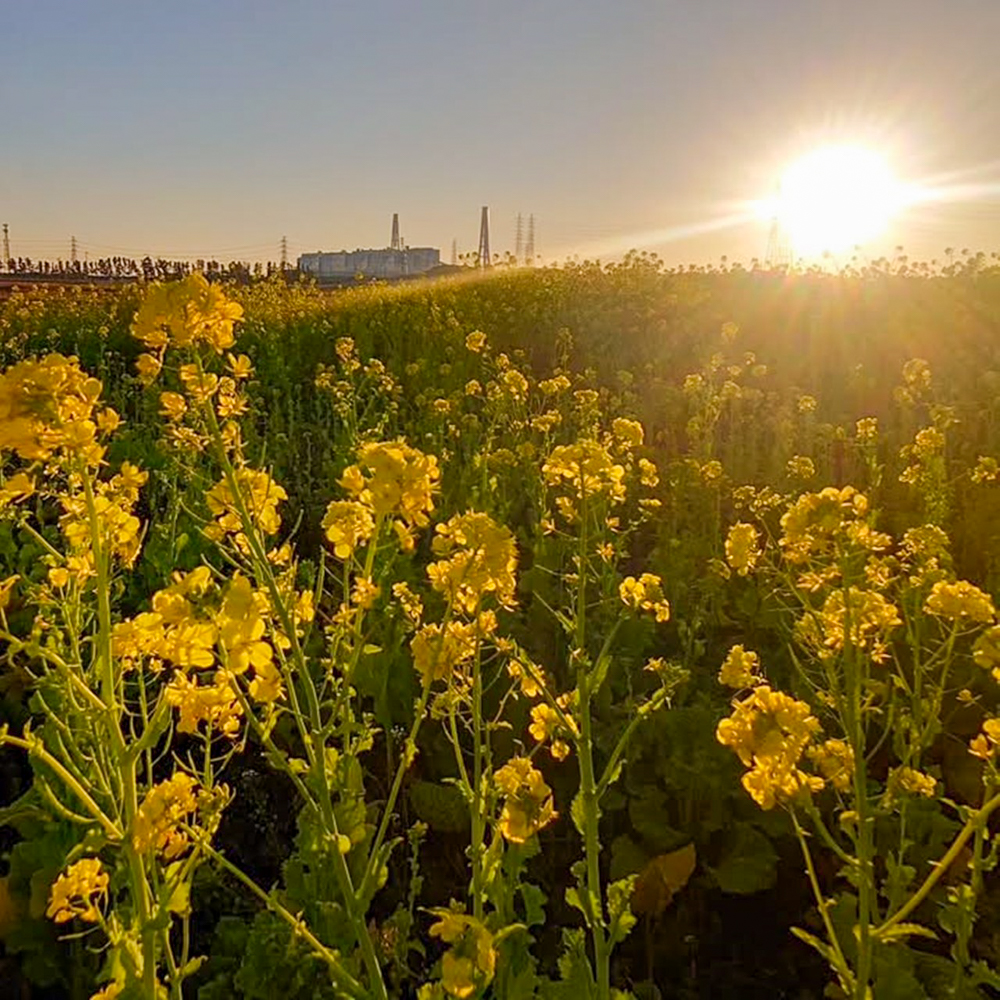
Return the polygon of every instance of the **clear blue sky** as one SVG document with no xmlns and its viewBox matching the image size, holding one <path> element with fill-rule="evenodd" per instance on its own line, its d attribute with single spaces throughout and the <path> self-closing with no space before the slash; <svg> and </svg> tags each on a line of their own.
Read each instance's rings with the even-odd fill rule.
<svg viewBox="0 0 1000 1000">
<path fill-rule="evenodd" d="M 9 223 L 14 254 L 65 256 L 72 233 L 92 256 L 122 251 L 274 259 L 283 234 L 293 251 L 387 245 L 392 211 L 398 211 L 409 244 L 475 250 L 480 205 L 491 205 L 494 250 L 513 249 L 515 215 L 535 213 L 538 250 L 549 261 L 573 252 L 610 258 L 631 245 L 657 250 L 672 263 L 763 255 L 768 226 L 759 221 L 682 238 L 680 234 L 731 214 L 736 203 L 768 193 L 782 165 L 795 154 L 829 138 L 867 141 L 886 152 L 899 175 L 911 178 L 950 176 L 971 186 L 956 203 L 911 212 L 887 237 L 917 256 L 937 256 L 946 245 L 1000 250 L 1000 0 L 357 0 L 130 0 L 0 0 L 0 221 Z"/>
</svg>

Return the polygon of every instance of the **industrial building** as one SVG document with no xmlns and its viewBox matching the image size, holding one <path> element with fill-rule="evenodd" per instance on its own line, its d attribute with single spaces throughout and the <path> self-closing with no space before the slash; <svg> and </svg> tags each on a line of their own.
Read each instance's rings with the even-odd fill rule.
<svg viewBox="0 0 1000 1000">
<path fill-rule="evenodd" d="M 304 273 L 320 278 L 354 277 L 358 275 L 375 278 L 397 278 L 424 273 L 440 265 L 440 250 L 435 248 L 413 248 L 407 247 L 400 250 L 384 249 L 360 249 L 353 251 L 303 253 L 298 259 L 298 269 Z"/>
<path fill-rule="evenodd" d="M 441 262 L 439 249 L 426 247 L 411 247 L 404 245 L 399 233 L 398 213 L 393 215 L 391 247 L 383 249 L 359 249 L 351 251 L 306 253 L 299 256 L 298 267 L 300 271 L 320 279 L 332 279 L 353 278 L 360 275 L 365 277 L 391 279 L 423 274 L 439 266 Z"/>
</svg>

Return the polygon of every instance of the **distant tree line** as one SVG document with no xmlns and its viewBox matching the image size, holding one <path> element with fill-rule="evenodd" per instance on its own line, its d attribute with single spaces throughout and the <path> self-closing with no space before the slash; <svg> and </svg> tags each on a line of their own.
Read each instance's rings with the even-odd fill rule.
<svg viewBox="0 0 1000 1000">
<path fill-rule="evenodd" d="M 210 280 L 224 280 L 245 283 L 270 277 L 282 271 L 281 265 L 275 262 L 222 262 L 213 260 L 178 261 L 145 257 L 140 260 L 116 256 L 83 261 L 35 260 L 25 257 L 13 257 L 6 261 L 2 274 L 26 278 L 90 278 L 152 281 L 178 279 L 194 272 L 204 273 Z M 283 271 L 290 276 L 297 273 L 295 268 L 286 266 Z"/>
</svg>

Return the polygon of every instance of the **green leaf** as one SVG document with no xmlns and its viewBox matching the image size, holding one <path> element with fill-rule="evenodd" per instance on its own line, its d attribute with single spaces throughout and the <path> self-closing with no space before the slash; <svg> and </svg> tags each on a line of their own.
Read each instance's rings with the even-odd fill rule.
<svg viewBox="0 0 1000 1000">
<path fill-rule="evenodd" d="M 986 985 L 996 989 L 1000 989 L 1000 974 L 986 962 L 981 960 L 973 961 L 971 970 L 973 980 L 976 985 Z"/>
<path fill-rule="evenodd" d="M 563 952 L 558 961 L 560 981 L 556 983 L 543 983 L 539 995 L 545 1000 L 592 1000 L 596 995 L 596 986 L 588 958 L 584 931 L 579 928 L 563 929 Z"/>
<path fill-rule="evenodd" d="M 579 791 L 574 797 L 571 804 L 571 817 L 577 831 L 581 837 L 585 837 L 586 821 L 586 815 L 583 794 Z"/>
<path fill-rule="evenodd" d="M 548 897 L 542 889 L 530 883 L 521 883 L 518 888 L 525 908 L 525 923 L 528 927 L 537 926 L 544 926 L 546 920 L 545 907 Z"/>
<path fill-rule="evenodd" d="M 190 898 L 191 888 L 190 880 L 172 880 L 180 875 L 179 869 L 183 862 L 175 862 L 168 866 L 165 872 L 165 881 L 163 892 L 162 904 L 166 911 L 181 916 L 188 916 L 191 912 Z"/>
<path fill-rule="evenodd" d="M 409 787 L 409 797 L 411 805 L 418 819 L 428 824 L 431 829 L 443 832 L 459 833 L 469 830 L 470 819 L 468 807 L 460 791 L 456 787 L 417 779 Z"/>
<path fill-rule="evenodd" d="M 690 834 L 672 827 L 673 817 L 667 795 L 656 786 L 644 786 L 638 795 L 629 799 L 629 816 L 632 826 L 652 853 L 667 852 L 678 848 L 690 839 Z"/>
<path fill-rule="evenodd" d="M 584 902 L 586 894 L 582 896 L 579 890 L 575 887 L 568 887 L 565 892 L 565 900 L 568 905 L 580 911 L 584 918 L 585 923 L 589 930 L 592 926 L 592 912 L 586 906 Z"/>
<path fill-rule="evenodd" d="M 636 874 L 643 869 L 650 859 L 650 855 L 629 836 L 623 834 L 615 838 L 612 842 L 610 850 L 611 855 L 609 872 L 611 880 L 618 880 L 632 874 Z"/>
<path fill-rule="evenodd" d="M 725 840 L 721 857 L 717 865 L 709 869 L 721 889 L 725 892 L 740 894 L 750 894 L 771 888 L 775 884 L 778 856 L 769 839 L 752 825 L 748 823 L 736 823 Z"/>
<path fill-rule="evenodd" d="M 608 887 L 607 893 L 609 917 L 609 926 L 608 939 L 610 948 L 625 939 L 638 920 L 632 912 L 630 902 L 638 876 L 631 875 L 627 877 L 611 883 Z"/>
<path fill-rule="evenodd" d="M 832 947 L 818 938 L 816 936 L 797 927 L 791 927 L 790 930 L 793 935 L 812 947 L 822 956 L 833 969 L 837 968 L 838 959 Z"/>
<path fill-rule="evenodd" d="M 910 936 L 915 935 L 937 940 L 938 938 L 935 932 L 918 924 L 905 922 L 896 924 L 872 936 L 886 943 L 902 940 Z"/>
<path fill-rule="evenodd" d="M 611 656 L 606 653 L 600 656 L 595 666 L 588 676 L 588 684 L 590 688 L 590 692 L 592 696 L 596 695 L 602 686 L 607 676 L 611 661 Z"/>
</svg>

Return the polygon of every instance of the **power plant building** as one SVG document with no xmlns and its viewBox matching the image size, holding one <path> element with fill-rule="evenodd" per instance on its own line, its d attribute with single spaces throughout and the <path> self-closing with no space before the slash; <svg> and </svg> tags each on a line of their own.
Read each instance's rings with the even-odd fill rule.
<svg viewBox="0 0 1000 1000">
<path fill-rule="evenodd" d="M 360 249 L 353 251 L 303 253 L 298 259 L 298 267 L 300 271 L 318 278 L 352 278 L 359 275 L 374 278 L 400 278 L 425 273 L 439 266 L 441 262 L 439 249 L 424 247 L 406 247 L 397 249 Z"/>
</svg>

